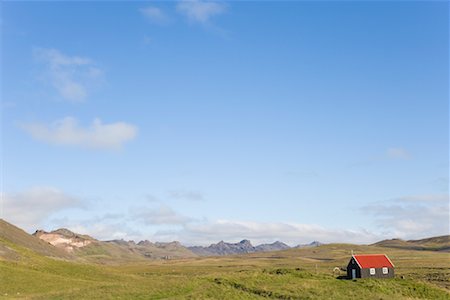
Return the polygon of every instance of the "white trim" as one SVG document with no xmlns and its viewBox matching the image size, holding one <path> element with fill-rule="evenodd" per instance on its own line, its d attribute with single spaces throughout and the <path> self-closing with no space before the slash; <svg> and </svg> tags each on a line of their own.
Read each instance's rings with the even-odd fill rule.
<svg viewBox="0 0 450 300">
<path fill-rule="evenodd" d="M 393 267 L 395 267 L 391 260 L 389 258 L 386 254 L 383 254 L 388 260 L 392 266 Z"/>
<path fill-rule="evenodd" d="M 362 267 L 356 258 L 355 255 L 352 255 L 352 257 L 356 262 L 361 269 L 364 269 Z"/>
</svg>

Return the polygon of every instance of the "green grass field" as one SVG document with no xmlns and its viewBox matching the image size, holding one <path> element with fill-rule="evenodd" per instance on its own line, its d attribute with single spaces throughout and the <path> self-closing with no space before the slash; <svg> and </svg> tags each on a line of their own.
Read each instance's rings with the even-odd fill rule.
<svg viewBox="0 0 450 300">
<path fill-rule="evenodd" d="M 4 240 L 3 244 L 20 254 L 18 259 L 0 260 L 0 297 L 7 299 L 185 299 L 379 299 L 450 299 L 450 254 L 440 252 L 405 250 L 376 247 L 339 244 L 326 245 L 314 248 L 298 249 L 268 253 L 258 253 L 242 256 L 225 257 L 195 258 L 180 260 L 158 260 L 145 262 L 110 265 L 87 264 L 49 258 Z M 357 253 L 387 253 L 396 265 L 396 279 L 375 279 L 349 280 L 337 279 L 345 273 L 333 273 L 334 267 L 346 267 L 352 249 Z"/>
</svg>

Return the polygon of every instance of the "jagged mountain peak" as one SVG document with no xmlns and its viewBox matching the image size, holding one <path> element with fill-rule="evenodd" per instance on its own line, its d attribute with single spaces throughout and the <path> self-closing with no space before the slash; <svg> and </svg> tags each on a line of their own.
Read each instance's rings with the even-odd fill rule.
<svg viewBox="0 0 450 300">
<path fill-rule="evenodd" d="M 296 248 L 300 248 L 313 247 L 317 247 L 325 244 L 323 243 L 318 241 L 314 241 L 308 244 L 300 244 L 294 247 Z"/>
<path fill-rule="evenodd" d="M 198 246 L 188 247 L 190 250 L 199 255 L 207 256 L 226 255 L 241 254 L 257 252 L 270 251 L 275 251 L 289 249 L 289 246 L 279 241 L 277 241 L 271 244 L 264 244 L 256 246 L 253 246 L 250 240 L 244 239 L 239 242 L 235 243 L 229 243 L 221 241 L 216 244 L 212 244 L 208 247 L 204 247 Z"/>
<path fill-rule="evenodd" d="M 252 246 L 251 242 L 249 241 L 251 240 L 244 239 L 240 241 L 239 244 L 244 245 Z"/>
<path fill-rule="evenodd" d="M 151 246 L 155 244 L 148 240 L 142 240 L 138 242 L 137 245 L 142 246 Z"/>
</svg>

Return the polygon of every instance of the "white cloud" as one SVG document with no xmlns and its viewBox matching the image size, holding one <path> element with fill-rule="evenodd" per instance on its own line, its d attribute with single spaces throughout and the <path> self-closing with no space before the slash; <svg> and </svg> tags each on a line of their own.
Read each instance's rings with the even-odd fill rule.
<svg viewBox="0 0 450 300">
<path fill-rule="evenodd" d="M 112 240 L 117 239 L 134 240 L 138 240 L 143 236 L 140 232 L 129 227 L 126 223 L 120 222 L 93 222 L 90 220 L 84 220 L 80 222 L 60 223 L 58 227 L 62 227 L 67 228 L 72 231 L 76 233 L 88 235 L 96 239 L 101 240 Z"/>
<path fill-rule="evenodd" d="M 75 233 L 88 235 L 96 239 L 100 240 L 129 239 L 132 234 L 128 228 L 126 228 L 124 224 L 120 223 L 106 223 L 102 222 L 92 223 L 87 224 L 83 222 L 84 223 L 79 223 L 70 225 L 70 224 L 61 225 L 60 227 L 68 228 L 70 230 Z"/>
<path fill-rule="evenodd" d="M 80 127 L 76 119 L 71 117 L 67 117 L 50 125 L 38 123 L 25 124 L 20 126 L 35 139 L 41 141 L 53 144 L 78 146 L 90 148 L 120 148 L 126 142 L 135 138 L 138 130 L 136 126 L 123 122 L 119 122 L 107 124 L 103 124 L 100 119 L 94 119 L 91 126 L 87 128 Z"/>
<path fill-rule="evenodd" d="M 176 240 L 185 245 L 209 245 L 223 240 L 229 242 L 237 242 L 243 239 L 249 239 L 255 245 L 263 243 L 270 243 L 278 240 L 293 246 L 311 242 L 315 240 L 327 243 L 338 242 L 344 242 L 360 244 L 372 243 L 392 236 L 380 235 L 363 229 L 351 230 L 328 228 L 313 224 L 307 224 L 280 222 L 264 222 L 233 220 L 196 220 L 179 214 L 169 207 L 164 206 L 153 209 L 140 207 L 132 210 L 128 216 L 120 214 L 107 214 L 103 216 L 84 219 L 53 219 L 52 223 L 56 225 L 54 229 L 64 227 L 81 234 L 87 234 L 99 240 L 121 239 L 138 241 L 147 239 L 154 241 L 168 242 Z M 142 228 L 142 223 L 150 225 L 147 229 Z"/>
<path fill-rule="evenodd" d="M 87 98 L 89 90 L 93 83 L 97 82 L 103 75 L 102 70 L 95 66 L 94 62 L 88 58 L 76 56 L 69 56 L 62 53 L 58 49 L 35 48 L 33 52 L 35 58 L 40 62 L 44 64 L 45 69 L 43 73 L 44 79 L 48 81 L 51 86 L 56 89 L 56 90 L 61 97 L 68 101 L 75 102 L 79 102 L 83 101 Z"/>
<path fill-rule="evenodd" d="M 148 225 L 182 225 L 192 220 L 192 219 L 185 216 L 181 215 L 176 212 L 168 206 L 162 205 L 157 208 L 136 208 L 132 210 L 132 219 L 140 221 Z"/>
<path fill-rule="evenodd" d="M 205 199 L 204 198 L 203 194 L 197 191 L 196 191 L 180 189 L 178 190 L 173 190 L 168 192 L 169 196 L 170 197 L 176 199 L 181 199 L 195 201 L 202 201 Z"/>
<path fill-rule="evenodd" d="M 82 203 L 77 199 L 67 195 L 57 189 L 50 187 L 34 187 L 30 189 L 22 192 L 11 194 L 1 194 L 3 210 L 3 218 L 15 225 L 26 230 L 31 231 L 38 229 L 46 219 L 56 212 L 69 208 L 80 207 Z"/>
<path fill-rule="evenodd" d="M 204 24 L 208 24 L 211 18 L 214 16 L 220 15 L 226 11 L 226 7 L 224 3 L 210 1 L 190 0 L 185 0 L 178 3 L 176 8 L 178 12 L 186 16 L 190 22 L 194 22 Z"/>
<path fill-rule="evenodd" d="M 161 9 L 156 7 L 149 6 L 138 10 L 151 22 L 160 25 L 164 25 L 168 23 L 169 22 L 169 18 Z"/>
<path fill-rule="evenodd" d="M 420 195 L 418 196 L 410 196 L 398 198 L 393 200 L 374 203 L 363 208 L 363 211 L 374 216 L 376 224 L 383 230 L 385 234 L 395 237 L 410 239 L 428 237 L 438 235 L 449 234 L 449 195 Z"/>
<path fill-rule="evenodd" d="M 96 216 L 81 218 L 83 219 L 75 218 L 66 218 L 68 217 L 54 219 L 50 220 L 54 227 L 51 230 L 59 228 L 66 228 L 76 233 L 88 235 L 99 240 L 111 240 L 115 239 L 136 240 L 142 239 L 142 233 L 138 230 L 131 228 L 126 221 L 126 216 L 122 213 L 105 213 L 105 214 Z"/>
<path fill-rule="evenodd" d="M 410 153 L 406 150 L 402 148 L 388 148 L 386 152 L 387 157 L 393 159 L 410 159 L 411 157 Z"/>
<path fill-rule="evenodd" d="M 298 244 L 308 243 L 315 240 L 327 243 L 333 242 L 370 243 L 386 238 L 363 229 L 355 230 L 350 230 L 331 228 L 325 228 L 318 225 L 282 222 L 265 222 L 234 220 L 201 220 L 188 217 L 180 214 L 167 205 L 161 205 L 153 207 L 132 207 L 127 215 L 106 214 L 104 217 L 92 218 L 82 221 L 75 222 L 59 221 L 57 223 L 76 232 L 87 234 L 99 239 L 115 239 L 119 238 L 141 240 L 146 239 L 165 242 L 177 240 L 186 245 L 207 245 L 224 240 L 230 242 L 237 242 L 243 239 L 250 239 L 253 244 L 270 243 L 278 240 L 294 246 Z M 141 224 L 150 225 L 144 229 Z"/>
<path fill-rule="evenodd" d="M 449 196 L 445 194 L 430 194 L 426 195 L 416 195 L 400 197 L 396 199 L 392 200 L 395 202 L 406 203 L 423 203 L 428 204 L 437 203 L 437 204 L 441 203 L 445 203 L 449 201 Z"/>
<path fill-rule="evenodd" d="M 172 240 L 178 240 L 188 245 L 207 245 L 223 240 L 230 242 L 237 242 L 243 239 L 249 239 L 253 244 L 270 243 L 278 240 L 284 242 L 293 246 L 302 243 L 308 243 L 315 240 L 328 243 L 333 242 L 369 243 L 380 240 L 380 236 L 374 234 L 365 230 L 353 230 L 331 229 L 312 224 L 289 223 L 283 222 L 262 222 L 231 220 L 218 220 L 214 221 L 190 222 L 185 224 L 182 230 L 164 230 L 158 231 L 155 235 L 156 239 L 167 241 Z"/>
</svg>

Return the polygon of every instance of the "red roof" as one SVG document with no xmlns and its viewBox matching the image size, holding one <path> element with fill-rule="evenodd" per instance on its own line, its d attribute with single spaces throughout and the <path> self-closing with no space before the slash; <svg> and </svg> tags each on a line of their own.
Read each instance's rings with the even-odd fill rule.
<svg viewBox="0 0 450 300">
<path fill-rule="evenodd" d="M 370 255 L 353 255 L 358 264 L 361 268 L 374 268 L 391 267 L 393 268 L 394 266 L 390 260 L 386 255 L 382 254 L 372 254 Z"/>
</svg>

